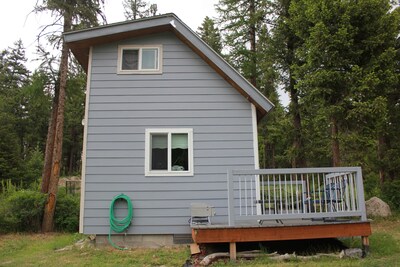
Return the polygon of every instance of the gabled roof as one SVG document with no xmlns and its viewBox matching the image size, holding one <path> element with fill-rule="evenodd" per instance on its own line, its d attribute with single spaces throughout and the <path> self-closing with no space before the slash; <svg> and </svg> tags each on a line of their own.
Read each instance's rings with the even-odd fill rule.
<svg viewBox="0 0 400 267">
<path fill-rule="evenodd" d="M 168 31 L 172 32 L 183 42 L 187 45 L 204 60 L 229 83 L 235 88 L 247 99 L 256 106 L 257 110 L 258 119 L 261 119 L 274 105 L 260 92 L 214 51 L 173 13 L 148 18 L 111 24 L 93 28 L 64 33 L 64 39 L 79 62 L 87 72 L 88 67 L 89 51 L 91 46 L 113 42 L 133 37 Z"/>
</svg>

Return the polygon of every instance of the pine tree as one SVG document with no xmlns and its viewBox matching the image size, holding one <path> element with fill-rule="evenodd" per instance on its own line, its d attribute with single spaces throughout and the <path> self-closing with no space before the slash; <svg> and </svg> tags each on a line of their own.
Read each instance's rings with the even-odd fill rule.
<svg viewBox="0 0 400 267">
<path fill-rule="evenodd" d="M 274 10 L 275 12 L 272 31 L 271 45 L 272 53 L 270 53 L 270 57 L 274 60 L 274 66 L 280 75 L 279 79 L 284 91 L 286 91 L 290 97 L 289 112 L 288 114 L 291 118 L 291 124 L 292 126 L 290 131 L 291 145 L 287 144 L 289 148 L 287 153 L 290 158 L 291 165 L 293 168 L 306 166 L 306 158 L 303 137 L 303 133 L 300 98 L 299 92 L 296 86 L 296 80 L 294 77 L 294 71 L 293 66 L 302 64 L 300 59 L 296 55 L 296 51 L 302 42 L 296 36 L 293 30 L 290 28 L 291 18 L 289 11 L 291 0 L 279 0 L 275 2 Z"/>
<path fill-rule="evenodd" d="M 15 184 L 20 183 L 23 173 L 22 169 L 24 157 L 26 152 L 25 136 L 27 132 L 24 122 L 26 119 L 26 113 L 24 100 L 22 96 L 22 91 L 29 82 L 29 78 L 30 74 L 25 65 L 27 60 L 25 56 L 25 50 L 21 41 L 14 42 L 14 46 L 0 52 L 0 123 L 1 127 L 0 134 L 0 179 L 10 179 Z"/>
<path fill-rule="evenodd" d="M 257 79 L 260 70 L 258 66 L 260 62 L 258 59 L 257 40 L 261 30 L 265 28 L 261 27 L 267 22 L 271 7 L 269 1 L 265 0 L 220 0 L 216 8 L 219 15 L 219 22 L 220 28 L 224 37 L 223 45 L 227 52 L 227 60 L 242 73 L 253 85 L 257 87 Z"/>
<path fill-rule="evenodd" d="M 124 13 L 126 20 L 133 20 L 137 19 L 156 15 L 158 10 L 157 8 L 157 4 L 151 4 L 145 1 L 141 0 L 125 0 L 123 1 Z"/>
<path fill-rule="evenodd" d="M 50 86 L 50 78 L 41 70 L 39 69 L 31 75 L 30 83 L 22 88 L 22 95 L 25 113 L 24 123 L 26 130 L 24 141 L 27 150 L 30 151 L 38 149 L 43 152 L 45 148 L 47 129 L 51 106 L 51 95 L 47 90 Z"/>
<path fill-rule="evenodd" d="M 14 184 L 17 184 L 20 176 L 22 173 L 20 172 L 22 163 L 20 156 L 20 142 L 17 131 L 14 129 L 17 124 L 17 117 L 13 114 L 12 110 L 12 106 L 9 100 L 6 96 L 0 94 L 0 160 L 0 180 L 6 179 L 10 179 Z"/>
<path fill-rule="evenodd" d="M 219 54 L 221 54 L 222 48 L 221 37 L 219 29 L 216 26 L 214 20 L 206 16 L 203 21 L 202 25 L 198 28 L 198 33 L 202 40 L 206 42 L 213 50 Z"/>
<path fill-rule="evenodd" d="M 396 81 L 393 67 L 395 58 L 393 53 L 395 37 L 398 33 L 398 18 L 397 12 L 391 13 L 388 0 L 370 0 L 345 2 L 337 0 L 325 1 L 298 0 L 292 2 L 290 13 L 292 20 L 291 26 L 297 37 L 302 40 L 302 45 L 297 51 L 297 55 L 304 60 L 304 64 L 295 65 L 298 85 L 303 97 L 304 104 L 314 116 L 318 114 L 326 119 L 320 121 L 328 121 L 330 125 L 331 157 L 333 166 L 338 166 L 342 164 L 343 149 L 340 144 L 345 138 L 345 134 L 359 128 L 366 128 L 357 121 L 357 125 L 349 124 L 349 115 L 357 113 L 367 115 L 366 108 L 380 108 L 373 123 L 375 131 L 382 132 L 380 125 L 387 125 L 386 97 L 384 92 L 392 88 Z M 322 129 L 324 129 L 326 125 L 319 125 Z"/>
<path fill-rule="evenodd" d="M 19 40 L 14 43 L 14 47 L 10 47 L 4 50 L 0 54 L 0 94 L 14 94 L 13 90 L 17 90 L 25 85 L 29 82 L 29 77 L 30 73 L 25 65 L 27 61 L 25 54 L 25 48 L 24 48 L 21 40 Z"/>
</svg>

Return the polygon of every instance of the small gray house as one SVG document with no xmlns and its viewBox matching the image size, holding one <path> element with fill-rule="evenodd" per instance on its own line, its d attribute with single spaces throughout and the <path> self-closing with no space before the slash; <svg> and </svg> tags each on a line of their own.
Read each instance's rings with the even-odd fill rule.
<svg viewBox="0 0 400 267">
<path fill-rule="evenodd" d="M 87 83 L 83 156 L 80 231 L 85 234 L 107 235 L 109 231 L 109 206 L 114 196 L 123 193 L 131 199 L 133 207 L 133 222 L 127 234 L 142 236 L 156 236 L 168 239 L 192 232 L 189 224 L 191 203 L 202 202 L 215 207 L 216 213 L 212 223 L 228 223 L 227 171 L 234 168 L 245 169 L 258 169 L 257 123 L 274 105 L 206 44 L 173 13 L 149 18 L 112 24 L 94 28 L 66 33 L 64 37 L 70 49 L 87 73 Z"/>
<path fill-rule="evenodd" d="M 101 242 L 110 231 L 110 207 L 116 196 L 122 194 L 129 199 L 115 206 L 116 213 L 121 216 L 126 209 L 122 204 L 133 203 L 133 221 L 125 235 L 118 235 L 119 241 L 136 244 L 173 244 L 190 237 L 195 243 L 211 243 L 230 242 L 231 257 L 236 258 L 236 242 L 306 239 L 361 236 L 363 249 L 368 250 L 371 228 L 366 216 L 362 174 L 360 167 L 280 169 L 259 170 L 258 162 L 257 123 L 274 105 L 208 46 L 175 15 L 169 14 L 150 18 L 113 24 L 90 29 L 65 33 L 64 38 L 74 55 L 87 72 L 87 83 L 83 154 L 80 232 L 97 235 L 96 242 Z M 189 224 L 191 217 L 201 214 L 213 215 L 208 206 L 215 207 L 216 216 L 202 224 Z"/>
</svg>

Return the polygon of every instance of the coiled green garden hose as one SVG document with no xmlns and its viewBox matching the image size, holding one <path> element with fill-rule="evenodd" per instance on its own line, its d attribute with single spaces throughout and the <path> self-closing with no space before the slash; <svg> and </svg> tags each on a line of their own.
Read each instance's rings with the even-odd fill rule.
<svg viewBox="0 0 400 267">
<path fill-rule="evenodd" d="M 123 248 L 118 246 L 112 242 L 111 237 L 111 232 L 113 231 L 117 233 L 121 233 L 127 230 L 129 227 L 132 221 L 133 213 L 133 209 L 131 201 L 129 197 L 124 194 L 121 193 L 113 198 L 110 205 L 110 215 L 109 213 L 110 229 L 108 239 L 110 244 L 115 248 L 122 250 L 126 249 L 128 248 Z M 114 209 L 115 203 L 120 200 L 122 200 L 126 201 L 128 211 L 126 216 L 122 219 L 117 219 L 114 214 Z"/>
</svg>

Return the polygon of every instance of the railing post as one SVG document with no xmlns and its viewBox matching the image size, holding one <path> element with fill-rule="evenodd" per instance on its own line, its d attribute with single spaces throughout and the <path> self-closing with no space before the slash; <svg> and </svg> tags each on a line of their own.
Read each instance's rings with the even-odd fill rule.
<svg viewBox="0 0 400 267">
<path fill-rule="evenodd" d="M 233 174 L 232 170 L 228 170 L 227 173 L 228 201 L 228 216 L 229 226 L 234 226 L 235 224 L 235 216 L 234 197 L 234 187 Z"/>
<path fill-rule="evenodd" d="M 366 221 L 367 220 L 365 203 L 364 194 L 363 181 L 362 176 L 362 172 L 361 167 L 358 167 L 356 172 L 357 182 L 356 186 L 357 190 L 358 206 L 361 213 L 361 219 L 362 221 Z"/>
</svg>

